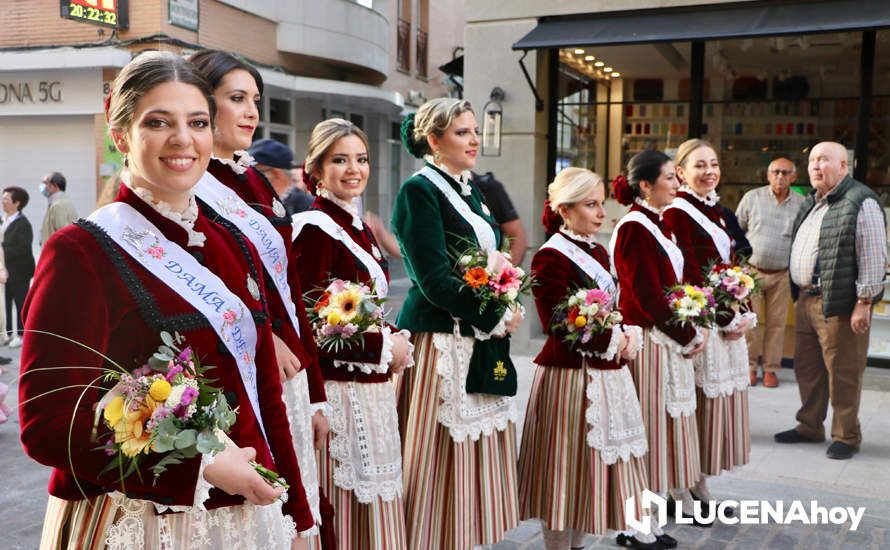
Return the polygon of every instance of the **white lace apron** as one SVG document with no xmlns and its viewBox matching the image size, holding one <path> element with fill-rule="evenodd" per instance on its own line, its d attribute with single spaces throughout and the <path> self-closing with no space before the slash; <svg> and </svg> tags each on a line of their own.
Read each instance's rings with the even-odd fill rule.
<svg viewBox="0 0 890 550">
<path fill-rule="evenodd" d="M 224 548 L 244 550 L 288 550 L 296 533 L 296 527 L 289 515 L 283 515 L 280 501 L 267 506 L 258 506 L 248 503 L 241 505 L 208 510 L 193 509 L 187 513 L 158 514 L 153 503 L 148 501 L 128 498 L 117 491 L 106 496 L 115 504 L 109 512 L 112 517 L 120 513 L 120 517 L 108 531 L 106 537 L 106 547 L 110 550 L 214 550 Z M 92 501 L 83 501 L 83 505 L 90 506 Z"/>
<path fill-rule="evenodd" d="M 334 482 L 336 486 L 353 492 L 360 503 L 372 503 L 378 496 L 384 501 L 391 501 L 402 495 L 402 469 L 401 446 L 394 387 L 390 382 L 374 383 L 361 383 L 350 381 L 326 381 L 325 388 L 331 409 L 330 424 L 332 435 L 329 446 L 330 455 L 337 461 L 334 471 Z"/>
<path fill-rule="evenodd" d="M 308 377 L 306 370 L 302 369 L 295 377 L 283 383 L 283 400 L 285 404 L 294 446 L 298 461 L 302 482 L 311 511 L 316 524 L 321 524 L 321 517 L 319 505 L 319 486 L 318 471 L 314 441 L 314 434 L 311 416 L 312 407 L 309 396 Z"/>
<path fill-rule="evenodd" d="M 643 457 L 648 451 L 647 437 L 635 386 L 629 370 L 625 367 L 619 369 L 605 370 L 590 368 L 584 361 L 587 378 L 586 395 L 588 402 L 585 418 L 590 429 L 587 435 L 587 444 L 598 451 L 603 462 L 610 465 L 620 460 L 627 461 L 632 457 Z"/>
<path fill-rule="evenodd" d="M 650 332 L 651 341 L 662 346 L 662 373 L 665 380 L 665 401 L 667 411 L 671 417 L 676 418 L 683 416 L 689 416 L 695 412 L 696 406 L 695 381 L 695 373 L 692 360 L 682 356 L 682 347 L 667 335 L 656 328 L 652 328 Z"/>
<path fill-rule="evenodd" d="M 468 436 L 475 442 L 482 435 L 491 435 L 495 430 L 500 431 L 506 430 L 510 422 L 516 422 L 518 413 L 514 405 L 514 396 L 501 396 L 466 392 L 466 383 L 474 342 L 474 337 L 465 337 L 460 334 L 458 320 L 455 320 L 453 334 L 437 333 L 433 335 L 433 343 L 438 353 L 436 371 L 440 377 L 438 422 L 447 428 L 454 442 L 464 442 Z M 496 247 L 496 235 L 487 221 L 473 211 L 437 170 L 427 166 L 418 172 L 433 184 L 472 228 L 477 242 L 484 249 L 493 251 Z"/>
</svg>

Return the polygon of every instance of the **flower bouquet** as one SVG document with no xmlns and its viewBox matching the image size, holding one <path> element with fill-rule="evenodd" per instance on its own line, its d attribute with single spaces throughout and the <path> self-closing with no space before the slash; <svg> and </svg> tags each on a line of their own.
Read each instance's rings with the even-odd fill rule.
<svg viewBox="0 0 890 550">
<path fill-rule="evenodd" d="M 155 483 L 167 467 L 198 455 L 222 451 L 231 441 L 226 435 L 236 421 L 236 411 L 231 408 L 219 389 L 210 385 L 213 381 L 205 376 L 212 366 L 202 366 L 197 356 L 180 335 L 161 332 L 162 344 L 144 365 L 131 373 L 112 371 L 105 375 L 105 381 L 116 381 L 115 386 L 104 395 L 96 409 L 94 433 L 101 419 L 113 433 L 102 448 L 112 459 L 102 472 L 118 470 L 122 480 L 135 472 L 141 476 L 139 466 L 141 459 L 149 455 L 163 455 L 151 468 Z M 253 468 L 271 485 L 288 488 L 287 483 L 275 473 L 252 461 Z"/>
<path fill-rule="evenodd" d="M 362 342 L 364 333 L 379 332 L 383 323 L 383 304 L 385 300 L 377 296 L 370 285 L 351 282 L 340 279 L 333 279 L 318 299 L 306 298 L 308 307 L 307 312 L 316 337 L 317 344 L 326 351 L 338 352 L 343 349 L 347 349 Z"/>
<path fill-rule="evenodd" d="M 716 263 L 707 270 L 706 278 L 713 293 L 716 302 L 721 308 L 738 312 L 746 308 L 744 302 L 759 290 L 760 282 L 754 271 L 749 266 L 733 266 L 728 264 Z"/>
<path fill-rule="evenodd" d="M 551 325 L 551 330 L 563 333 L 562 341 L 567 343 L 572 350 L 580 344 L 587 344 L 593 337 L 612 329 L 615 325 L 620 324 L 623 319 L 621 313 L 614 309 L 614 295 L 595 286 L 591 288 L 584 288 L 570 292 L 554 311 L 554 321 Z"/>
<path fill-rule="evenodd" d="M 480 314 L 490 303 L 502 311 L 517 304 L 520 294 L 527 294 L 531 286 L 531 278 L 519 267 L 513 266 L 509 257 L 504 251 L 488 251 L 478 247 L 471 247 L 459 257 L 457 270 L 463 283 L 463 288 L 470 288 L 480 302 Z"/>
<path fill-rule="evenodd" d="M 671 323 L 682 326 L 690 325 L 709 328 L 715 320 L 716 302 L 711 288 L 691 285 L 677 285 L 667 290 L 667 299 L 673 315 Z"/>
</svg>

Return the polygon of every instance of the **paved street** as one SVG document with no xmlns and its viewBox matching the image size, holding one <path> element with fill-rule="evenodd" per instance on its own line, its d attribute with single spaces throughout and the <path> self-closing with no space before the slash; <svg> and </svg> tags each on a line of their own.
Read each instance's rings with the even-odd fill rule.
<svg viewBox="0 0 890 550">
<path fill-rule="evenodd" d="M 786 369 L 780 374 L 781 386 L 777 389 L 756 387 L 751 390 L 752 460 L 748 466 L 713 480 L 712 491 L 718 499 L 802 500 L 817 500 L 821 506 L 866 506 L 865 515 L 856 533 L 849 531 L 847 526 L 773 525 L 716 526 L 710 529 L 670 526 L 666 529 L 681 542 L 681 547 L 720 550 L 762 548 L 784 550 L 792 548 L 807 549 L 862 548 L 877 549 L 890 547 L 890 473 L 890 371 L 869 368 L 866 375 L 866 388 L 863 393 L 861 415 L 865 442 L 860 453 L 848 461 L 831 461 L 823 455 L 827 444 L 779 445 L 772 442 L 772 433 L 791 427 L 798 396 L 792 372 Z M 24 457 L 18 440 L 19 418 L 15 417 L 0 427 L 0 463 L 3 469 L 0 478 L 0 525 L 3 531 L 0 549 L 34 549 L 38 544 L 46 498 L 48 470 Z M 543 549 L 540 523 L 529 520 L 508 534 L 508 539 L 492 547 L 496 549 Z M 532 369 L 531 358 L 517 357 L 516 365 L 520 372 L 520 402 L 524 405 L 528 395 Z M 16 361 L 0 375 L 0 379 L 13 387 L 17 375 L 18 351 L 0 347 L 0 355 L 12 355 Z M 616 548 L 613 538 L 588 536 L 586 548 Z M 7 399 L 11 406 L 16 402 L 14 393 Z"/>
</svg>

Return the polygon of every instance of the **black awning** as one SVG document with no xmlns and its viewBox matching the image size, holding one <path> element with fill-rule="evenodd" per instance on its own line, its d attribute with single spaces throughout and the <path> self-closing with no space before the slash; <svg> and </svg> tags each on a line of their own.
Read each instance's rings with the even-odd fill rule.
<svg viewBox="0 0 890 550">
<path fill-rule="evenodd" d="M 707 40 L 825 32 L 858 31 L 890 27 L 890 0 L 809 0 L 774 1 L 752 2 L 593 14 L 542 18 L 534 29 L 513 45 L 513 50 L 521 50 L 575 46 L 612 45 L 674 41 Z"/>
<path fill-rule="evenodd" d="M 450 75 L 463 77 L 464 65 L 464 59 L 463 54 L 454 58 L 450 61 L 438 67 L 439 70 L 444 73 Z"/>
</svg>

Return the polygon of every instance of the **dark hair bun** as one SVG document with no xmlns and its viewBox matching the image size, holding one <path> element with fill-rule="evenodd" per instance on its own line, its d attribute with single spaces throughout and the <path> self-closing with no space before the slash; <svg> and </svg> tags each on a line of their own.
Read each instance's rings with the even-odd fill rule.
<svg viewBox="0 0 890 550">
<path fill-rule="evenodd" d="M 541 220 L 547 235 L 555 234 L 563 224 L 563 220 L 559 213 L 552 210 L 550 200 L 546 199 L 544 204 L 544 208 Z"/>
<path fill-rule="evenodd" d="M 637 193 L 634 190 L 629 184 L 627 178 L 623 175 L 618 175 L 611 183 L 612 194 L 619 203 L 623 205 L 628 206 L 632 204 Z"/>
<path fill-rule="evenodd" d="M 307 171 L 305 167 L 305 161 L 301 166 L 301 174 L 302 180 L 306 186 L 307 190 L 313 195 L 317 195 L 317 183 L 316 178 Z"/>
<path fill-rule="evenodd" d="M 400 135 L 402 143 L 408 152 L 417 159 L 422 158 L 426 152 L 426 143 L 421 144 L 415 141 L 414 136 L 414 128 L 415 114 L 411 113 L 406 116 L 401 125 L 400 130 Z"/>
</svg>

